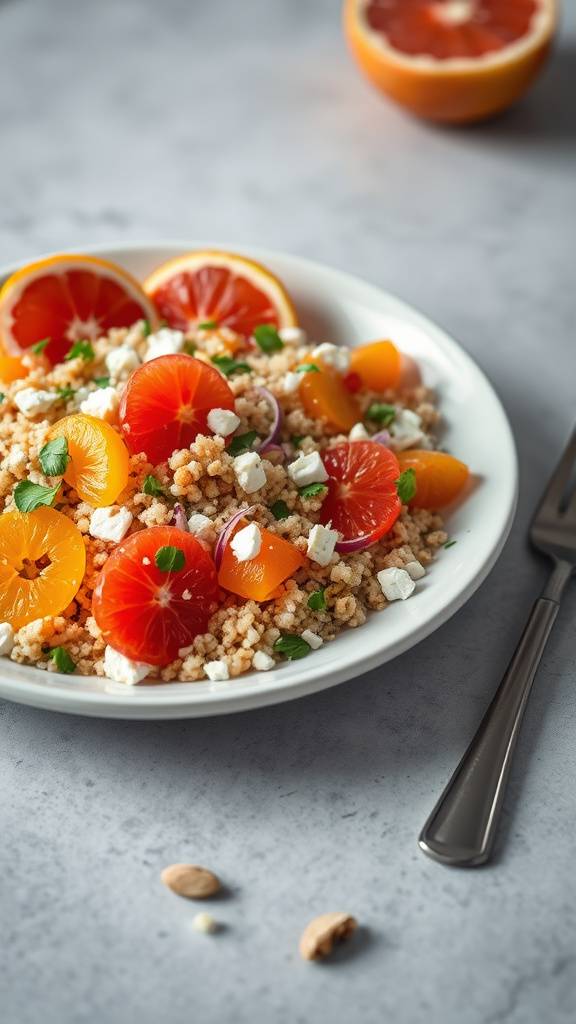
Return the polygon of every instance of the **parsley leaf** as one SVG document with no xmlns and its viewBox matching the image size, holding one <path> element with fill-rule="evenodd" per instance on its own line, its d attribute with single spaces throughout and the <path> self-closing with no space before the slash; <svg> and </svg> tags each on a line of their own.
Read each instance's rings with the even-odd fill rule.
<svg viewBox="0 0 576 1024">
<path fill-rule="evenodd" d="M 156 497 L 160 496 L 164 494 L 163 487 L 154 475 L 146 475 L 143 482 L 142 487 L 143 493 Z"/>
<path fill-rule="evenodd" d="M 106 376 L 104 377 L 94 378 L 94 382 L 98 388 L 105 388 L 109 387 L 110 383 L 110 376 Z"/>
<path fill-rule="evenodd" d="M 148 319 L 143 319 L 142 333 L 143 337 L 148 337 L 151 332 L 151 327 L 150 323 Z"/>
<path fill-rule="evenodd" d="M 448 549 L 457 543 L 457 541 L 456 540 L 452 540 L 447 542 L 442 546 L 446 549 Z"/>
<path fill-rule="evenodd" d="M 183 349 L 184 353 L 189 355 L 193 357 L 195 355 L 196 347 L 194 343 L 190 340 L 186 340 Z"/>
<path fill-rule="evenodd" d="M 47 476 L 60 476 L 65 473 L 67 465 L 70 460 L 67 440 L 65 436 L 58 436 L 46 443 L 39 451 L 39 459 L 43 473 Z"/>
<path fill-rule="evenodd" d="M 295 660 L 305 656 L 309 653 L 311 649 L 309 644 L 299 636 L 285 633 L 275 641 L 274 650 L 285 655 L 288 660 Z"/>
<path fill-rule="evenodd" d="M 292 435 L 291 440 L 295 447 L 298 447 L 301 442 L 305 439 L 306 435 Z"/>
<path fill-rule="evenodd" d="M 93 360 L 95 357 L 95 352 L 89 340 L 77 340 L 72 346 L 70 350 L 65 357 L 65 361 L 69 361 L 73 359 L 81 357 L 84 361 Z"/>
<path fill-rule="evenodd" d="M 202 323 L 198 324 L 198 330 L 213 330 L 218 328 L 218 322 L 215 320 L 209 320 Z"/>
<path fill-rule="evenodd" d="M 385 427 L 391 423 L 395 416 L 395 408 L 393 405 L 377 403 L 373 403 L 369 407 L 366 413 L 367 418 L 379 424 L 380 426 Z"/>
<path fill-rule="evenodd" d="M 278 522 L 289 517 L 291 513 L 286 503 L 282 500 L 277 500 L 270 508 L 269 510 Z"/>
<path fill-rule="evenodd" d="M 256 327 L 253 332 L 254 337 L 258 345 L 263 352 L 269 354 L 275 351 L 281 351 L 284 347 L 284 342 L 282 341 L 276 328 L 273 324 L 264 324 Z"/>
<path fill-rule="evenodd" d="M 326 609 L 325 591 L 327 588 L 325 587 L 311 593 L 308 599 L 307 604 L 310 609 L 316 611 Z"/>
<path fill-rule="evenodd" d="M 163 546 L 158 549 L 155 555 L 155 563 L 158 569 L 165 572 L 175 571 L 179 571 L 185 567 L 186 563 L 186 559 L 184 553 L 180 548 L 173 546 Z"/>
<path fill-rule="evenodd" d="M 75 390 L 67 385 L 63 387 L 58 387 L 57 391 L 59 396 L 62 400 L 66 401 L 70 398 L 75 394 Z"/>
<path fill-rule="evenodd" d="M 297 367 L 295 371 L 296 373 L 313 372 L 320 372 L 318 366 L 314 363 L 304 363 Z"/>
<path fill-rule="evenodd" d="M 414 469 L 410 467 L 402 473 L 398 479 L 394 481 L 396 485 L 398 495 L 403 505 L 406 504 L 415 496 L 417 487 L 416 484 L 416 477 Z"/>
<path fill-rule="evenodd" d="M 226 376 L 229 376 L 235 372 L 252 372 L 250 366 L 245 362 L 236 360 L 231 357 L 223 355 L 216 355 L 211 357 L 212 364 Z"/>
<path fill-rule="evenodd" d="M 59 671 L 66 674 L 69 674 L 74 672 L 76 668 L 76 664 L 63 646 L 58 646 L 51 649 L 45 649 L 43 652 L 53 659 Z"/>
<path fill-rule="evenodd" d="M 5 397 L 5 394 L 2 392 L 0 392 L 0 403 L 4 401 Z"/>
<path fill-rule="evenodd" d="M 51 339 L 50 337 L 47 337 L 30 346 L 30 351 L 37 355 L 40 355 L 46 346 L 50 343 Z"/>
<path fill-rule="evenodd" d="M 312 483 L 300 489 L 300 496 L 305 499 L 312 497 L 319 494 L 326 489 L 326 484 L 322 483 Z"/>
<path fill-rule="evenodd" d="M 17 509 L 22 512 L 29 512 L 33 511 L 42 505 L 51 506 L 61 486 L 60 481 L 52 488 L 33 483 L 28 480 L 22 480 L 16 486 L 14 492 L 14 498 Z"/>
<path fill-rule="evenodd" d="M 258 435 L 256 430 L 252 430 L 245 434 L 234 437 L 231 441 L 226 450 L 230 456 L 235 457 L 237 456 L 246 450 L 251 450 L 255 439 Z"/>
</svg>

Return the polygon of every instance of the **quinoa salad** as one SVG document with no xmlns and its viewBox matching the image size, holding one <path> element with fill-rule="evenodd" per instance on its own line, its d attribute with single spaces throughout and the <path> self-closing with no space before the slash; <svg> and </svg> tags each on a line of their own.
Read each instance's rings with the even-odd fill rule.
<svg viewBox="0 0 576 1024">
<path fill-rule="evenodd" d="M 421 383 L 418 368 L 387 339 L 351 349 L 308 336 L 265 276 L 255 279 L 271 302 L 253 326 L 202 309 L 185 321 L 174 312 L 173 297 L 145 282 L 138 319 L 100 332 L 87 317 L 59 350 L 53 345 L 55 334 L 25 345 L 1 334 L 4 356 L 0 356 L 0 496 L 0 653 L 16 662 L 49 671 L 105 676 L 126 684 L 230 679 L 250 670 L 267 671 L 283 660 L 310 656 L 344 629 L 362 626 L 370 612 L 383 612 L 390 601 L 408 599 L 448 538 L 437 510 L 463 488 L 468 471 L 458 460 L 435 449 L 440 417 L 431 392 Z M 29 281 L 24 279 L 15 298 L 0 292 L 0 324 L 14 323 Z M 184 381 L 193 375 L 196 400 L 186 398 Z M 171 420 L 166 410 L 172 401 L 179 404 Z M 2 321 L 2 304 L 13 303 Z M 382 370 L 389 359 L 397 369 Z"/>
</svg>

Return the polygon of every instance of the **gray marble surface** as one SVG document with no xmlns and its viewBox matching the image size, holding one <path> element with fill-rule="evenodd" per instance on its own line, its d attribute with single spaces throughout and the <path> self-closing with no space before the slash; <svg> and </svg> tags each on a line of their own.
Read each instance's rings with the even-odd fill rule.
<svg viewBox="0 0 576 1024">
<path fill-rule="evenodd" d="M 494 863 L 483 871 L 447 870 L 425 859 L 415 844 L 419 828 L 471 735 L 503 670 L 547 567 L 527 551 L 526 531 L 532 507 L 574 419 L 576 4 L 568 0 L 557 53 L 541 81 L 515 110 L 486 125 L 451 131 L 415 122 L 385 102 L 360 79 L 344 50 L 338 0 L 164 1 L 0 0 L 0 263 L 103 241 L 204 237 L 272 247 L 325 261 L 389 288 L 431 315 L 456 336 L 495 382 L 513 424 L 521 460 L 521 503 L 509 543 L 487 581 L 462 610 L 426 641 L 392 663 L 328 692 L 275 708 L 218 719 L 156 724 L 88 720 L 1 704 L 0 1016 L 4 1024 L 261 1024 L 394 1021 L 400 1024 L 559 1024 L 576 1019 L 575 774 L 576 586 L 568 592 L 525 719 Z M 222 875 L 227 889 L 212 911 L 225 926 L 218 936 L 202 936 L 190 928 L 195 909 L 166 891 L 157 881 L 161 867 L 178 860 L 202 862 Z M 328 965 L 305 964 L 297 953 L 298 934 L 311 917 L 332 907 L 351 910 L 363 925 L 358 937 Z"/>
</svg>

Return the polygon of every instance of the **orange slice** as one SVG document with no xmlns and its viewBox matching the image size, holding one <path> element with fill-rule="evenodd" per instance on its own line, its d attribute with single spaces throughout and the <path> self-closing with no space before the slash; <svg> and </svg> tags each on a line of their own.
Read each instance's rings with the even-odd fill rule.
<svg viewBox="0 0 576 1024">
<path fill-rule="evenodd" d="M 30 372 L 31 367 L 26 365 L 21 357 L 15 356 L 0 356 L 0 381 L 6 384 L 12 383 L 17 380 L 25 378 Z"/>
<path fill-rule="evenodd" d="M 536 76 L 545 59 L 557 22 L 557 0 L 384 0 L 344 0 L 344 29 L 350 49 L 368 78 L 385 93 L 417 115 L 444 122 L 465 123 L 488 117 L 506 108 L 519 98 Z"/>
<path fill-rule="evenodd" d="M 290 542 L 273 534 L 264 528 L 260 528 L 262 542 L 259 554 L 251 559 L 239 563 L 229 543 L 225 548 L 218 574 L 218 583 L 225 589 L 241 597 L 261 602 L 269 600 L 278 586 L 305 564 L 305 559 L 301 552 Z M 235 534 L 246 524 L 242 519 L 234 531 Z"/>
<path fill-rule="evenodd" d="M 0 620 L 10 623 L 15 630 L 39 618 L 56 615 L 63 611 L 75 597 L 84 576 L 86 557 L 82 535 L 74 523 L 64 515 L 49 507 L 42 507 L 30 513 L 8 512 L 0 516 Z"/>
<path fill-rule="evenodd" d="M 74 342 L 80 340 L 94 340 L 114 327 L 128 327 L 140 319 L 147 319 L 156 327 L 156 312 L 136 280 L 120 267 L 96 257 L 69 255 L 57 255 L 31 264 L 14 273 L 0 290 L 0 347 L 6 354 L 17 355 L 44 338 L 51 339 L 44 351 L 52 363 L 62 361 Z"/>
<path fill-rule="evenodd" d="M 301 403 L 309 416 L 323 420 L 329 432 L 347 432 L 362 418 L 356 400 L 347 388 L 343 377 L 330 367 L 324 364 L 316 358 L 315 362 L 320 372 L 304 373 L 298 391 Z"/>
<path fill-rule="evenodd" d="M 440 508 L 456 499 L 465 486 L 469 476 L 469 470 L 466 464 L 448 454 L 436 451 L 416 449 L 410 449 L 396 454 L 401 473 L 410 468 L 414 470 L 416 478 L 416 494 L 407 504 L 413 507 L 422 508 Z"/>
<path fill-rule="evenodd" d="M 296 315 L 289 296 L 278 278 L 259 263 L 236 254 L 221 251 L 199 250 L 176 258 L 158 268 L 144 283 L 144 290 L 157 307 L 160 317 L 166 320 L 170 327 L 183 330 L 194 330 L 203 323 L 214 323 L 221 327 L 227 327 L 245 337 L 249 337 L 257 325 L 268 323 L 280 327 L 297 325 Z"/>
<path fill-rule="evenodd" d="M 57 422 L 49 432 L 49 440 L 63 435 L 68 440 L 68 451 L 71 458 L 63 478 L 74 488 L 81 499 L 94 507 L 106 507 L 114 503 L 127 484 L 129 468 L 129 454 L 121 438 L 107 422 L 85 414 L 73 414 Z"/>
<path fill-rule="evenodd" d="M 398 385 L 401 373 L 401 354 L 391 341 L 383 340 L 367 344 L 351 350 L 350 373 L 357 373 L 363 386 L 374 391 L 382 392 L 390 388 L 395 389 Z"/>
</svg>

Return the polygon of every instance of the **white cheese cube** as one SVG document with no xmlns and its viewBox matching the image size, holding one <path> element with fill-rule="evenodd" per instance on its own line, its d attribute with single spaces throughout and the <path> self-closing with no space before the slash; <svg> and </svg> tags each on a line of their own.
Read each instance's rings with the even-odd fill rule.
<svg viewBox="0 0 576 1024">
<path fill-rule="evenodd" d="M 285 326 L 287 327 L 280 328 L 278 332 L 281 339 L 284 343 L 296 345 L 305 345 L 307 338 L 306 331 L 299 327 L 295 326 Z"/>
<path fill-rule="evenodd" d="M 30 387 L 17 392 L 14 397 L 14 401 L 20 412 L 28 418 L 33 418 L 37 415 L 48 412 L 59 399 L 59 395 L 43 390 Z"/>
<path fill-rule="evenodd" d="M 405 569 L 391 567 L 378 572 L 377 578 L 385 597 L 389 601 L 399 600 L 404 600 L 411 596 L 415 589 L 416 584 Z"/>
<path fill-rule="evenodd" d="M 262 488 L 266 483 L 266 475 L 259 455 L 255 452 L 246 452 L 233 459 L 233 468 L 239 483 L 246 493 L 252 493 Z"/>
<path fill-rule="evenodd" d="M 209 662 L 204 665 L 204 670 L 207 677 L 212 681 L 223 681 L 229 679 L 229 672 L 228 667 L 225 662 L 216 659 L 215 661 Z"/>
<path fill-rule="evenodd" d="M 301 382 L 302 375 L 295 372 L 290 371 L 285 374 L 283 382 L 283 387 L 284 393 L 288 394 L 297 391 Z"/>
<path fill-rule="evenodd" d="M 219 927 L 216 920 L 207 912 L 201 912 L 196 914 L 192 922 L 193 928 L 197 931 L 208 934 L 217 932 Z"/>
<path fill-rule="evenodd" d="M 105 387 L 89 393 L 88 397 L 80 403 L 80 411 L 85 414 L 110 422 L 116 421 L 119 402 L 119 396 L 114 387 Z"/>
<path fill-rule="evenodd" d="M 275 662 L 274 658 L 262 651 L 256 651 L 252 660 L 252 667 L 259 671 L 268 671 L 275 667 Z"/>
<path fill-rule="evenodd" d="M 128 377 L 140 364 L 141 360 L 137 352 L 130 345 L 124 344 L 108 352 L 105 361 L 106 366 L 111 376 L 117 380 Z"/>
<path fill-rule="evenodd" d="M 196 536 L 198 536 L 208 529 L 213 527 L 212 519 L 200 513 L 193 513 L 188 520 L 188 528 L 190 533 Z"/>
<path fill-rule="evenodd" d="M 307 554 L 310 559 L 323 566 L 328 565 L 338 539 L 338 532 L 329 528 L 318 524 L 313 527 L 310 531 L 308 541 Z"/>
<path fill-rule="evenodd" d="M 260 552 L 262 540 L 262 535 L 256 523 L 250 523 L 235 534 L 230 542 L 230 546 L 234 553 L 238 562 L 242 562 L 250 560 L 257 556 Z"/>
<path fill-rule="evenodd" d="M 314 451 L 308 455 L 302 455 L 292 463 L 288 465 L 287 470 L 289 476 L 298 487 L 303 487 L 313 483 L 322 483 L 329 479 L 329 475 L 325 468 L 320 455 L 318 451 Z"/>
<path fill-rule="evenodd" d="M 116 651 L 112 647 L 107 646 L 105 651 L 104 660 L 104 668 L 107 676 L 113 680 L 130 686 L 134 686 L 148 675 L 152 667 L 142 662 L 135 662 Z"/>
<path fill-rule="evenodd" d="M 209 427 L 214 433 L 225 437 L 234 432 L 240 423 L 240 418 L 232 411 L 225 409 L 215 408 L 210 411 L 207 418 L 207 422 Z"/>
<path fill-rule="evenodd" d="M 323 643 L 322 638 L 318 637 L 312 630 L 307 629 L 302 632 L 301 637 L 311 648 L 315 650 L 319 648 Z"/>
<path fill-rule="evenodd" d="M 408 409 L 402 409 L 396 408 L 394 419 L 388 428 L 391 437 L 390 444 L 390 448 L 396 451 L 404 450 L 419 445 L 423 435 L 421 428 L 422 421 L 419 415 L 413 411 Z"/>
<path fill-rule="evenodd" d="M 12 626 L 6 622 L 0 622 L 0 655 L 7 656 L 11 654 L 14 646 L 14 631 Z"/>
<path fill-rule="evenodd" d="M 358 421 L 351 429 L 349 433 L 349 441 L 351 442 L 369 440 L 370 436 L 363 423 Z"/>
<path fill-rule="evenodd" d="M 149 335 L 148 340 L 148 347 L 144 358 L 144 362 L 149 361 L 162 355 L 173 354 L 183 351 L 186 341 L 185 334 L 181 331 L 168 328 L 163 328 Z"/>
<path fill-rule="evenodd" d="M 348 372 L 351 358 L 351 350 L 345 346 L 339 346 L 329 343 L 323 343 L 312 350 L 312 357 L 320 359 L 324 364 L 332 367 L 339 373 L 344 374 Z"/>
<path fill-rule="evenodd" d="M 118 543 L 124 538 L 133 520 L 133 515 L 128 509 L 114 505 L 95 509 L 91 516 L 89 532 L 92 537 L 106 541 Z"/>
<path fill-rule="evenodd" d="M 406 564 L 404 568 L 412 580 L 416 581 L 420 579 L 426 575 L 426 571 L 419 561 L 413 561 L 407 564 Z"/>
</svg>

